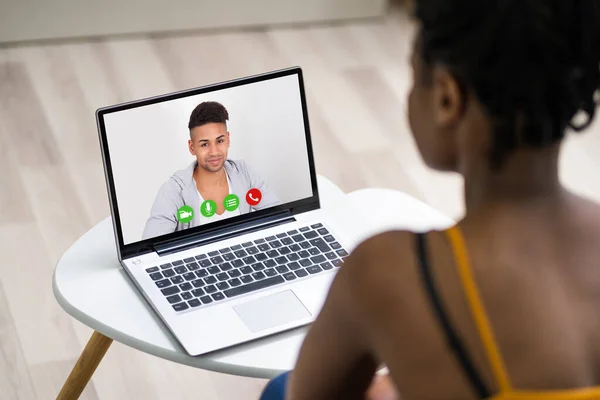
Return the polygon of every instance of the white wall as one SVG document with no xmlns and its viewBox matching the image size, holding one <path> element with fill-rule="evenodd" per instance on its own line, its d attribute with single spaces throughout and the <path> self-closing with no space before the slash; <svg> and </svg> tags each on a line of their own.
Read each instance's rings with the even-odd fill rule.
<svg viewBox="0 0 600 400">
<path fill-rule="evenodd" d="M 297 75 L 275 79 L 109 114 L 105 115 L 105 124 L 124 239 L 125 244 L 141 240 L 142 232 L 159 187 L 177 170 L 185 168 L 195 159 L 188 150 L 189 131 L 187 127 L 191 111 L 201 102 L 209 100 L 221 102 L 228 110 L 230 119 L 228 125 L 231 136 L 229 159 L 245 159 L 251 168 L 264 177 L 283 203 L 310 197 L 312 193 L 300 95 Z"/>
</svg>

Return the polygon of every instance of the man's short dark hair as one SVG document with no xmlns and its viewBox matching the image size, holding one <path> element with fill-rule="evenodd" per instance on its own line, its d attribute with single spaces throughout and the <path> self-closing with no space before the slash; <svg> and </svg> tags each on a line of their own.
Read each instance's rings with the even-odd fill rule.
<svg viewBox="0 0 600 400">
<path fill-rule="evenodd" d="M 190 131 L 196 127 L 211 123 L 225 123 L 229 118 L 228 112 L 222 104 L 212 101 L 207 101 L 199 104 L 191 113 L 188 127 Z"/>
</svg>

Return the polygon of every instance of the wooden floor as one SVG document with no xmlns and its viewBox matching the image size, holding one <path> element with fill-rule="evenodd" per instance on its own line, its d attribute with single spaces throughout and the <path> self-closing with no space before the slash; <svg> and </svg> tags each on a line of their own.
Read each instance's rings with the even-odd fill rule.
<svg viewBox="0 0 600 400">
<path fill-rule="evenodd" d="M 459 177 L 427 171 L 416 150 L 405 119 L 405 97 L 410 85 L 408 58 L 413 27 L 400 9 L 394 8 L 384 20 L 336 25 L 175 36 L 152 36 L 0 48 L 0 399 L 53 399 L 92 331 L 70 317 L 54 301 L 51 286 L 53 267 L 61 255 L 78 237 L 109 214 L 94 116 L 96 107 L 299 64 L 305 69 L 309 108 L 318 172 L 332 179 L 346 191 L 374 186 L 398 189 L 423 200 L 451 216 L 458 217 L 463 211 L 460 194 L 461 184 Z M 212 373 L 186 367 L 143 354 L 117 343 L 109 350 L 82 399 L 255 399 L 266 382 Z M 565 184 L 581 193 L 600 200 L 600 160 L 600 127 L 597 122 L 592 132 L 569 139 L 565 147 L 561 172 Z"/>
</svg>

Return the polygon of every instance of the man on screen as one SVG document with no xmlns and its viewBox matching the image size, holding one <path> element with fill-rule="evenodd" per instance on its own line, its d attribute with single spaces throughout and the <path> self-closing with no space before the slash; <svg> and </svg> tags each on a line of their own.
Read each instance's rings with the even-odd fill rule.
<svg viewBox="0 0 600 400">
<path fill-rule="evenodd" d="M 230 133 L 227 128 L 228 112 L 224 106 L 216 102 L 203 102 L 192 111 L 188 125 L 190 136 L 188 147 L 190 152 L 195 158 L 188 168 L 175 172 L 160 188 L 153 205 L 143 233 L 143 240 L 235 216 L 248 213 L 252 210 L 261 210 L 280 204 L 276 195 L 262 178 L 250 170 L 243 160 L 228 160 L 228 151 L 230 144 Z"/>
</svg>

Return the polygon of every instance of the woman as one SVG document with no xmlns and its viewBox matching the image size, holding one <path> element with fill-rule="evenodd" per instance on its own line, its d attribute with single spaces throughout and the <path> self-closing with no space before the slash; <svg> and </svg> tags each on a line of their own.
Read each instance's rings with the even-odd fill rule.
<svg viewBox="0 0 600 400">
<path fill-rule="evenodd" d="M 569 128 L 582 132 L 593 120 L 600 89 L 600 0 L 417 0 L 415 10 L 419 28 L 412 59 L 414 84 L 409 99 L 409 121 L 420 151 L 429 167 L 463 174 L 466 217 L 449 231 L 416 235 L 410 232 L 388 232 L 369 239 L 356 248 L 337 275 L 321 313 L 307 334 L 296 367 L 287 381 L 286 400 L 362 399 L 366 396 L 409 399 L 600 399 L 600 206 L 568 191 L 558 183 L 558 163 L 561 141 Z M 389 376 L 373 381 L 376 369 L 385 363 Z M 268 391 L 287 378 L 283 376 L 269 386 Z"/>
</svg>

